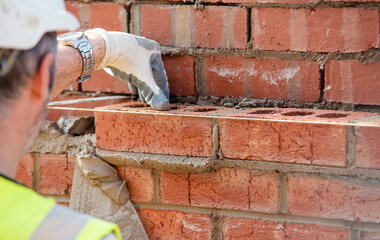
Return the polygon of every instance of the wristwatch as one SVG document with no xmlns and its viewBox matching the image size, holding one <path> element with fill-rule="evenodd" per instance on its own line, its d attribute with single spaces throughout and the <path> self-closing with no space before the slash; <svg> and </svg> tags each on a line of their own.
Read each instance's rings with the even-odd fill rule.
<svg viewBox="0 0 380 240">
<path fill-rule="evenodd" d="M 94 58 L 93 51 L 89 42 L 86 35 L 82 32 L 68 32 L 70 33 L 65 33 L 58 36 L 57 35 L 57 40 L 59 44 L 66 46 L 70 46 L 74 48 L 78 49 L 82 57 L 83 63 L 83 65 L 81 75 L 76 82 L 79 83 L 84 81 L 91 77 L 91 74 L 94 68 Z"/>
</svg>

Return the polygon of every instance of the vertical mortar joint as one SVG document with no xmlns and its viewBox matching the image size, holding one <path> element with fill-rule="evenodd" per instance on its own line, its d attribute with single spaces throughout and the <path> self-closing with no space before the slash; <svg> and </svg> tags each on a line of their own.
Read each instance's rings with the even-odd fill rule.
<svg viewBox="0 0 380 240">
<path fill-rule="evenodd" d="M 223 239 L 222 228 L 222 218 L 219 214 L 215 213 L 212 216 L 213 221 L 213 225 L 212 240 L 221 240 Z"/>
<path fill-rule="evenodd" d="M 361 239 L 359 230 L 353 229 L 351 229 L 350 234 L 350 235 L 349 239 L 352 240 L 357 240 Z"/>
<path fill-rule="evenodd" d="M 279 205 L 280 203 L 279 209 L 280 213 L 288 213 L 288 209 L 287 194 L 287 177 L 286 173 L 281 172 L 279 175 Z"/>
<path fill-rule="evenodd" d="M 323 102 L 325 99 L 325 71 L 324 66 L 322 67 L 320 67 L 320 87 L 319 85 L 320 90 L 320 94 L 318 102 Z"/>
<path fill-rule="evenodd" d="M 160 203 L 160 172 L 156 169 L 152 169 L 153 178 L 154 184 L 154 203 Z"/>
<path fill-rule="evenodd" d="M 251 8 L 247 8 L 247 49 L 252 49 L 253 47 L 253 42 L 251 38 L 252 38 L 252 25 L 251 18 L 252 10 Z"/>
<path fill-rule="evenodd" d="M 355 150 L 356 140 L 354 130 L 354 126 L 346 126 L 346 167 L 354 167 L 355 155 Z"/>
<path fill-rule="evenodd" d="M 33 172 L 32 176 L 33 178 L 32 185 L 34 190 L 39 193 L 40 191 L 40 167 L 39 160 L 40 154 L 38 153 L 34 153 L 33 156 Z"/>
<path fill-rule="evenodd" d="M 215 160 L 219 158 L 219 120 L 217 119 L 213 121 L 212 138 L 212 142 L 213 152 L 211 158 Z"/>
</svg>

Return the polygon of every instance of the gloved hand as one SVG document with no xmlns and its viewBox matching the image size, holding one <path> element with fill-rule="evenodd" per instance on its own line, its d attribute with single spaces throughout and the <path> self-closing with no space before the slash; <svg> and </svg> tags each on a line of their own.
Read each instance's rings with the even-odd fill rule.
<svg viewBox="0 0 380 240">
<path fill-rule="evenodd" d="M 103 69 L 108 73 L 128 83 L 130 89 L 133 94 L 139 94 L 141 100 L 147 103 L 154 108 L 158 110 L 170 110 L 169 99 L 169 92 L 167 76 L 163 66 L 159 45 L 157 42 L 141 37 L 126 33 L 120 32 L 104 31 L 106 30 L 98 28 L 85 31 L 99 34 L 104 39 L 106 47 L 105 55 L 98 67 L 96 69 Z"/>
</svg>

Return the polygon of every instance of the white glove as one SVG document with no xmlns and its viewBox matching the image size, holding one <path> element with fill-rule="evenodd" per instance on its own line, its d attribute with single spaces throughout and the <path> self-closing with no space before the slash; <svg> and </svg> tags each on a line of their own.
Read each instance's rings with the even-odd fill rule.
<svg viewBox="0 0 380 240">
<path fill-rule="evenodd" d="M 106 46 L 105 55 L 98 67 L 96 69 L 103 69 L 108 73 L 128 83 L 130 89 L 133 94 L 139 94 L 141 100 L 147 103 L 154 108 L 158 110 L 170 110 L 169 99 L 169 90 L 167 76 L 163 66 L 159 45 L 157 42 L 145 38 L 122 32 L 104 31 L 106 30 L 98 28 L 86 31 L 99 34 L 104 40 Z"/>
</svg>

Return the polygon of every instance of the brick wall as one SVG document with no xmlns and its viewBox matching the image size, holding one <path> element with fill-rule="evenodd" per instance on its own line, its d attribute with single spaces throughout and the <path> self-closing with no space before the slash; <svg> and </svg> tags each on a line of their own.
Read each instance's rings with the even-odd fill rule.
<svg viewBox="0 0 380 240">
<path fill-rule="evenodd" d="M 157 112 L 141 104 L 121 99 L 91 102 L 87 100 L 49 106 L 49 120 L 57 121 L 61 116 L 95 116 L 97 155 L 116 166 L 121 178 L 126 180 L 134 203 L 150 239 L 328 239 L 373 240 L 380 238 L 380 118 L 378 113 L 346 111 L 342 110 L 371 109 L 379 112 L 380 100 L 379 1 L 257 0 L 150 1 L 67 1 L 66 6 L 81 22 L 81 30 L 97 27 L 128 32 L 154 39 L 161 44 L 164 64 L 168 75 L 172 102 L 186 104 L 172 105 L 171 112 Z M 26 185 L 65 204 L 69 201 L 75 151 L 74 137 L 54 136 L 55 140 L 64 137 L 66 148 L 36 148 L 21 160 L 17 178 Z M 102 71 L 96 71 L 92 79 L 70 88 L 83 93 L 94 92 L 129 94 L 127 84 L 111 77 Z M 87 96 L 69 97 L 62 95 L 58 100 L 85 98 Z M 84 135 L 75 137 L 79 139 L 88 137 Z"/>
<path fill-rule="evenodd" d="M 98 2 L 82 3 L 74 1 L 67 1 L 65 6 L 81 20 L 81 29 L 100 27 L 110 30 L 125 31 L 157 40 L 162 46 L 164 64 L 169 78 L 170 88 L 172 96 L 193 96 L 246 97 L 260 99 L 280 99 L 307 102 L 339 102 L 348 104 L 373 105 L 380 105 L 380 96 L 376 90 L 380 87 L 379 78 L 380 73 L 379 46 L 379 1 L 332 1 L 287 0 L 263 1 L 259 0 L 197 1 L 193 4 L 189 1 L 155 1 L 151 0 L 122 4 L 118 2 Z M 127 86 L 100 71 L 95 74 L 93 79 L 82 84 L 81 89 L 85 91 L 97 91 L 119 93 L 129 93 Z"/>
</svg>

